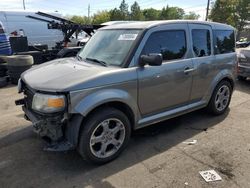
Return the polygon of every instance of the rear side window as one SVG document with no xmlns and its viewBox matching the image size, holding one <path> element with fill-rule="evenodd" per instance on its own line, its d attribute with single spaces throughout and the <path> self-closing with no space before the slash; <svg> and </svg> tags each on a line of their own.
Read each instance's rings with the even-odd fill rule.
<svg viewBox="0 0 250 188">
<path fill-rule="evenodd" d="M 232 30 L 216 30 L 214 31 L 215 39 L 215 53 L 217 54 L 221 54 L 235 52 L 235 42 L 234 31 Z"/>
<path fill-rule="evenodd" d="M 211 40 L 210 31 L 206 29 L 196 29 L 192 30 L 193 50 L 195 55 L 197 57 L 199 57 L 207 56 L 211 55 Z"/>
<path fill-rule="evenodd" d="M 186 42 L 185 31 L 183 30 L 170 30 L 168 31 L 164 31 L 152 33 L 148 39 L 143 50 L 143 54 L 147 55 L 151 53 L 161 53 L 163 57 L 163 60 L 169 60 L 178 59 L 182 58 L 185 54 L 186 50 Z"/>
</svg>

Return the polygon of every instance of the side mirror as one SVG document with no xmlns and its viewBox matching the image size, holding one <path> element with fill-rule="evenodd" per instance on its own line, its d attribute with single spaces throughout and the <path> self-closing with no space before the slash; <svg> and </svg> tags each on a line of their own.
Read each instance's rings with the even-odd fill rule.
<svg viewBox="0 0 250 188">
<path fill-rule="evenodd" d="M 151 66 L 160 66 L 162 64 L 163 58 L 162 59 L 162 54 L 154 53 L 147 55 L 141 55 L 140 58 L 139 65 L 141 66 L 145 66 L 147 64 Z"/>
</svg>

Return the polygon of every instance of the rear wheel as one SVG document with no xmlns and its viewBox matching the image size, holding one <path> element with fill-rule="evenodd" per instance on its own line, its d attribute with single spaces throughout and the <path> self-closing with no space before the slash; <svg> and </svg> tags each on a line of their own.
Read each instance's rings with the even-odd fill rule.
<svg viewBox="0 0 250 188">
<path fill-rule="evenodd" d="M 230 103 L 231 99 L 232 91 L 232 87 L 230 83 L 228 81 L 224 80 L 217 85 L 210 100 L 208 105 L 207 108 L 209 112 L 215 115 L 219 115 L 224 113 L 227 109 Z"/>
<path fill-rule="evenodd" d="M 102 108 L 90 115 L 86 122 L 84 123 L 79 142 L 78 150 L 82 157 L 88 161 L 94 163 L 101 164 L 106 163 L 118 157 L 120 153 L 124 150 L 129 141 L 131 132 L 131 128 L 130 123 L 126 115 L 122 112 L 116 109 L 112 108 Z"/>
</svg>

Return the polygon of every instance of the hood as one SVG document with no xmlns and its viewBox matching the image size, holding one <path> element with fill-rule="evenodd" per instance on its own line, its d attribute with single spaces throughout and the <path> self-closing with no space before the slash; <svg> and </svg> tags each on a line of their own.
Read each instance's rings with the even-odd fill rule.
<svg viewBox="0 0 250 188">
<path fill-rule="evenodd" d="M 58 59 L 35 67 L 30 69 L 23 73 L 21 77 L 23 81 L 31 87 L 37 90 L 46 91 L 59 92 L 76 90 L 88 88 L 93 87 L 97 87 L 96 81 L 92 82 L 93 80 L 119 68 L 116 67 L 104 67 L 100 65 L 92 63 L 88 63 L 83 61 L 79 61 L 74 58 L 65 58 L 63 59 Z M 105 84 L 104 82 L 99 84 Z"/>
</svg>

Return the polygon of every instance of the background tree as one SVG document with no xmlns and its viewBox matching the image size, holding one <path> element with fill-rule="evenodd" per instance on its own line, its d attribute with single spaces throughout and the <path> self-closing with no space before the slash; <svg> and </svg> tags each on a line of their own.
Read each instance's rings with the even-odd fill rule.
<svg viewBox="0 0 250 188">
<path fill-rule="evenodd" d="M 194 12 L 189 12 L 189 13 L 184 15 L 184 19 L 191 20 L 199 20 L 197 19 L 201 16 L 199 15 Z"/>
<path fill-rule="evenodd" d="M 119 7 L 122 19 L 123 20 L 128 20 L 129 18 L 129 14 L 128 7 L 129 7 L 127 3 L 126 4 L 125 0 L 122 0 L 122 1 Z"/>
<path fill-rule="evenodd" d="M 85 16 L 73 16 L 69 18 L 76 23 L 83 24 L 88 24 L 92 23 L 95 24 L 99 24 L 110 21 L 127 20 L 160 20 L 183 19 L 198 19 L 199 15 L 194 12 L 190 12 L 186 14 L 182 8 L 177 7 L 173 7 L 167 6 L 162 8 L 162 10 L 159 10 L 152 8 L 141 10 L 141 9 L 137 1 L 132 4 L 129 12 L 128 7 L 129 7 L 125 0 L 122 0 L 119 8 L 115 8 L 108 11 L 99 11 L 89 18 Z M 239 28 L 243 27 L 241 21 L 246 20 L 246 16 L 243 12 L 243 7 L 247 7 L 247 0 L 227 0 L 233 2 L 240 1 L 240 3 L 236 4 L 234 8 L 237 9 L 237 13 L 233 14 L 229 12 L 233 10 L 231 6 L 226 6 L 225 10 L 221 16 L 225 16 L 221 18 L 215 17 L 221 20 L 215 20 L 221 22 L 225 21 L 228 17 L 228 21 L 237 23 L 237 27 Z M 218 4 L 214 5 L 214 7 L 222 7 L 228 4 L 226 0 L 216 0 L 222 2 L 222 5 Z M 239 14 L 242 19 L 238 20 Z M 212 14 L 213 12 L 215 10 L 212 10 Z"/>
<path fill-rule="evenodd" d="M 89 21 L 88 17 L 84 16 L 80 16 L 74 15 L 76 16 L 73 16 L 69 19 L 72 21 L 79 24 L 89 24 L 90 23 L 90 19 Z"/>
<path fill-rule="evenodd" d="M 97 13 L 93 15 L 92 22 L 94 24 L 99 24 L 110 21 L 110 12 L 108 11 L 98 11 Z"/>
<path fill-rule="evenodd" d="M 131 20 L 144 20 L 144 17 L 142 11 L 141 12 L 139 4 L 135 1 L 133 5 L 131 7 L 131 11 L 130 16 Z"/>
<path fill-rule="evenodd" d="M 209 17 L 212 21 L 229 24 L 236 28 L 238 31 L 238 37 L 240 32 L 242 32 L 243 28 L 247 24 L 246 21 L 250 19 L 250 5 L 249 0 L 216 0 L 211 10 Z"/>
<path fill-rule="evenodd" d="M 232 11 L 232 7 L 230 7 L 235 5 L 230 4 L 233 2 L 230 0 L 216 0 L 211 10 L 209 17 L 212 21 L 231 24 L 233 23 L 229 23 L 231 18 L 230 18 L 232 14 L 231 11 Z M 229 2 L 230 1 L 232 2 Z"/>
<path fill-rule="evenodd" d="M 248 22 L 245 22 L 250 20 L 250 1 L 248 0 L 240 0 L 236 2 L 236 5 L 235 10 L 236 10 L 233 15 L 234 25 L 238 30 L 240 34 L 241 31 L 243 31 L 244 27 L 247 23 Z"/>
<path fill-rule="evenodd" d="M 110 9 L 109 15 L 110 13 L 110 19 L 111 21 L 122 20 L 123 18 L 123 17 L 120 10 L 116 8 L 115 8 L 111 10 Z"/>
<path fill-rule="evenodd" d="M 183 19 L 183 17 L 185 13 L 183 9 L 178 7 L 169 7 L 168 4 L 165 8 L 164 6 L 163 8 L 160 15 L 160 19 L 165 20 L 179 19 Z"/>
<path fill-rule="evenodd" d="M 158 20 L 159 18 L 160 13 L 161 11 L 151 8 L 147 9 L 145 9 L 142 11 L 144 16 L 144 19 L 147 20 Z"/>
</svg>

